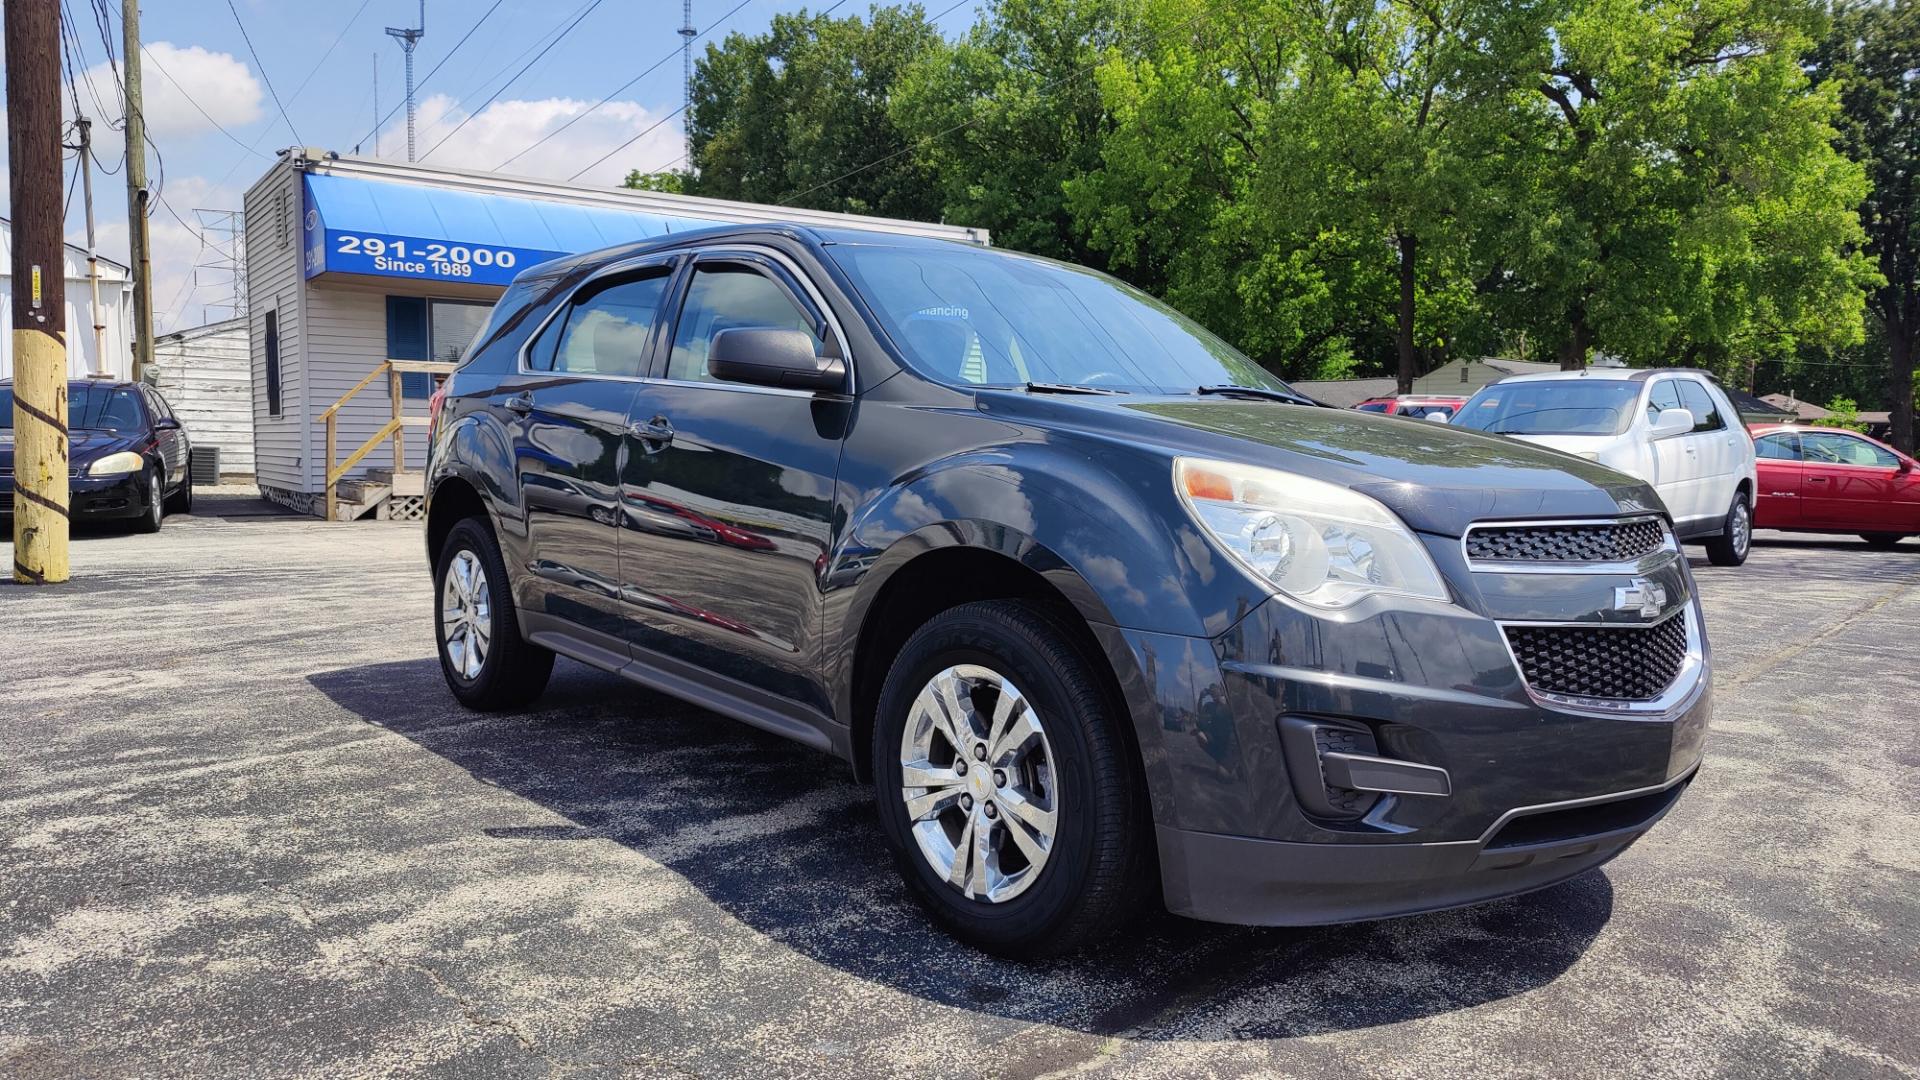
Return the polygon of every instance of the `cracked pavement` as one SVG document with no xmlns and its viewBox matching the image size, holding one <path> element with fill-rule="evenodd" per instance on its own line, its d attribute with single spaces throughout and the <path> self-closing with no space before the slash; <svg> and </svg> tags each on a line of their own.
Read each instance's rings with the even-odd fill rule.
<svg viewBox="0 0 1920 1080">
<path fill-rule="evenodd" d="M 893 877 L 866 794 L 840 763 L 568 661 L 533 710 L 489 717 L 462 712 L 445 691 L 432 653 L 430 593 L 417 525 L 334 525 L 266 513 L 240 495 L 214 495 L 152 537 L 88 534 L 74 543 L 74 583 L 54 590 L 0 585 L 0 1068 L 6 1076 L 1111 1076 L 1920 1076 L 1914 1005 L 1920 980 L 1920 665 L 1920 541 L 1883 554 L 1855 542 L 1764 534 L 1746 568 L 1697 567 L 1715 653 L 1717 709 L 1702 776 L 1665 822 L 1615 863 L 1550 890 L 1467 910 L 1348 927 L 1255 931 L 1148 915 L 1115 943 L 1046 967 L 1019 967 L 968 951 L 930 928 Z"/>
</svg>

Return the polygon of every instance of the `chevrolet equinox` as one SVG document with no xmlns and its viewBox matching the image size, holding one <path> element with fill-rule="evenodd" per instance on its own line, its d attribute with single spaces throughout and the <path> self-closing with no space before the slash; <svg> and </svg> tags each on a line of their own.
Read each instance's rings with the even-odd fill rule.
<svg viewBox="0 0 1920 1080">
<path fill-rule="evenodd" d="M 539 696 L 561 654 L 845 759 L 874 792 L 881 825 L 907 888 L 948 931 L 983 949 L 1024 959 L 1056 954 L 1106 933 L 1149 904 L 1216 922 L 1307 925 L 1394 916 L 1505 897 L 1562 881 L 1614 858 L 1666 813 L 1697 770 L 1710 706 L 1707 645 L 1692 577 L 1656 491 L 1601 464 L 1487 434 L 1317 406 L 1175 310 L 1104 275 L 1035 257 L 936 240 L 848 230 L 755 225 L 697 231 L 550 262 L 520 275 L 434 400 L 427 529 L 440 660 L 454 697 L 475 710 L 520 708 Z"/>
</svg>

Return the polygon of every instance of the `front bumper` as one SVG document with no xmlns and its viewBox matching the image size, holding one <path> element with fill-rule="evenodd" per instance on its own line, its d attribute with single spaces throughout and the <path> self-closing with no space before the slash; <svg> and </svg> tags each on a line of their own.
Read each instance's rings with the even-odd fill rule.
<svg viewBox="0 0 1920 1080">
<path fill-rule="evenodd" d="M 1481 582 L 1459 604 L 1389 603 L 1332 616 L 1303 613 L 1278 600 L 1262 604 L 1217 638 L 1204 639 L 1115 628 L 1097 629 L 1132 711 L 1156 824 L 1165 896 L 1170 910 L 1197 918 L 1246 924 L 1305 925 L 1402 915 L 1483 901 L 1547 886 L 1605 863 L 1662 818 L 1699 769 L 1712 704 L 1709 658 L 1690 576 L 1678 558 L 1643 572 L 1662 584 L 1670 601 L 1664 615 L 1689 620 L 1697 636 L 1684 673 L 1661 698 L 1626 711 L 1588 700 L 1551 700 L 1528 691 L 1502 626 L 1576 617 L 1593 595 L 1612 597 L 1612 579 L 1559 577 Z M 1347 804 L 1331 778 L 1356 759 L 1414 769 L 1416 782 L 1444 775 L 1438 791 L 1378 788 Z M 1357 744 L 1297 738 L 1302 726 L 1359 733 Z"/>
<path fill-rule="evenodd" d="M 71 520 L 115 520 L 139 517 L 149 509 L 146 489 L 141 473 L 95 478 L 80 476 L 69 477 L 69 514 Z M 12 474 L 0 475 L 0 514 L 11 515 L 15 509 L 14 478 Z"/>
</svg>

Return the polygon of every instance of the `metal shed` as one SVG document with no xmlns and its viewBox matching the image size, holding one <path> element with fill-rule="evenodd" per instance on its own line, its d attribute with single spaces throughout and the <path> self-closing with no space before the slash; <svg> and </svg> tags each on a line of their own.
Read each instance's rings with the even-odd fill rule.
<svg viewBox="0 0 1920 1080">
<path fill-rule="evenodd" d="M 150 378 L 185 426 L 195 446 L 218 447 L 223 474 L 251 475 L 254 471 L 252 388 L 246 317 L 241 316 L 156 337 Z"/>
<path fill-rule="evenodd" d="M 65 327 L 69 375 L 76 379 L 100 372 L 119 378 L 128 378 L 131 368 L 131 328 L 132 286 L 128 267 L 113 260 L 97 257 L 104 347 L 96 349 L 85 248 L 67 243 L 64 250 L 64 268 L 66 311 Z M 0 379 L 12 378 L 12 328 L 11 223 L 0 217 Z"/>
</svg>

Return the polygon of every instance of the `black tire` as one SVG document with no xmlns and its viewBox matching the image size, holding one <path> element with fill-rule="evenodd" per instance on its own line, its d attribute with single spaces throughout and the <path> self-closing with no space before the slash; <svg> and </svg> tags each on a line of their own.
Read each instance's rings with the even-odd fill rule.
<svg viewBox="0 0 1920 1080">
<path fill-rule="evenodd" d="M 500 711 L 523 707 L 539 697 L 549 681 L 555 657 L 551 651 L 526 641 L 521 635 L 505 564 L 491 530 L 485 520 L 475 517 L 459 521 L 450 532 L 434 564 L 434 621 L 436 646 L 445 679 L 452 693 L 465 707 L 478 711 Z M 484 573 L 490 635 L 476 672 L 470 673 L 450 656 L 447 620 L 442 616 L 449 572 L 463 553 L 472 556 Z"/>
<path fill-rule="evenodd" d="M 1745 491 L 1737 491 L 1719 533 L 1706 540 L 1705 547 L 1710 563 L 1716 566 L 1733 567 L 1742 565 L 1747 559 L 1751 545 L 1752 523 L 1751 508 Z"/>
<path fill-rule="evenodd" d="M 147 506 L 141 515 L 131 520 L 131 531 L 143 534 L 156 533 L 162 526 L 166 510 L 161 474 L 158 468 L 150 465 L 142 475 L 147 493 Z"/>
<path fill-rule="evenodd" d="M 1048 610 L 1022 601 L 971 602 L 941 613 L 910 636 L 884 682 L 874 726 L 873 774 L 883 831 L 910 892 L 952 935 L 984 951 L 1025 962 L 1060 955 L 1111 933 L 1152 901 L 1152 830 L 1143 781 L 1122 727 L 1127 720 L 1095 674 L 1097 661 Z M 902 739 L 913 701 L 935 676 L 955 665 L 977 665 L 1014 684 L 1031 704 L 1045 731 L 1051 777 L 1057 778 L 1057 826 L 1047 859 L 1025 890 L 999 902 L 972 898 L 947 882 L 921 852 L 902 794 Z M 1003 850 L 1012 840 L 1001 831 L 994 850 Z"/>
<path fill-rule="evenodd" d="M 1861 533 L 1861 539 L 1870 547 L 1881 550 L 1892 549 L 1904 539 L 1906 534 L 1888 533 Z"/>
<path fill-rule="evenodd" d="M 166 511 L 171 514 L 187 514 L 191 512 L 194 499 L 194 488 L 192 476 L 190 472 L 184 478 L 180 487 L 175 493 L 166 500 Z"/>
</svg>

